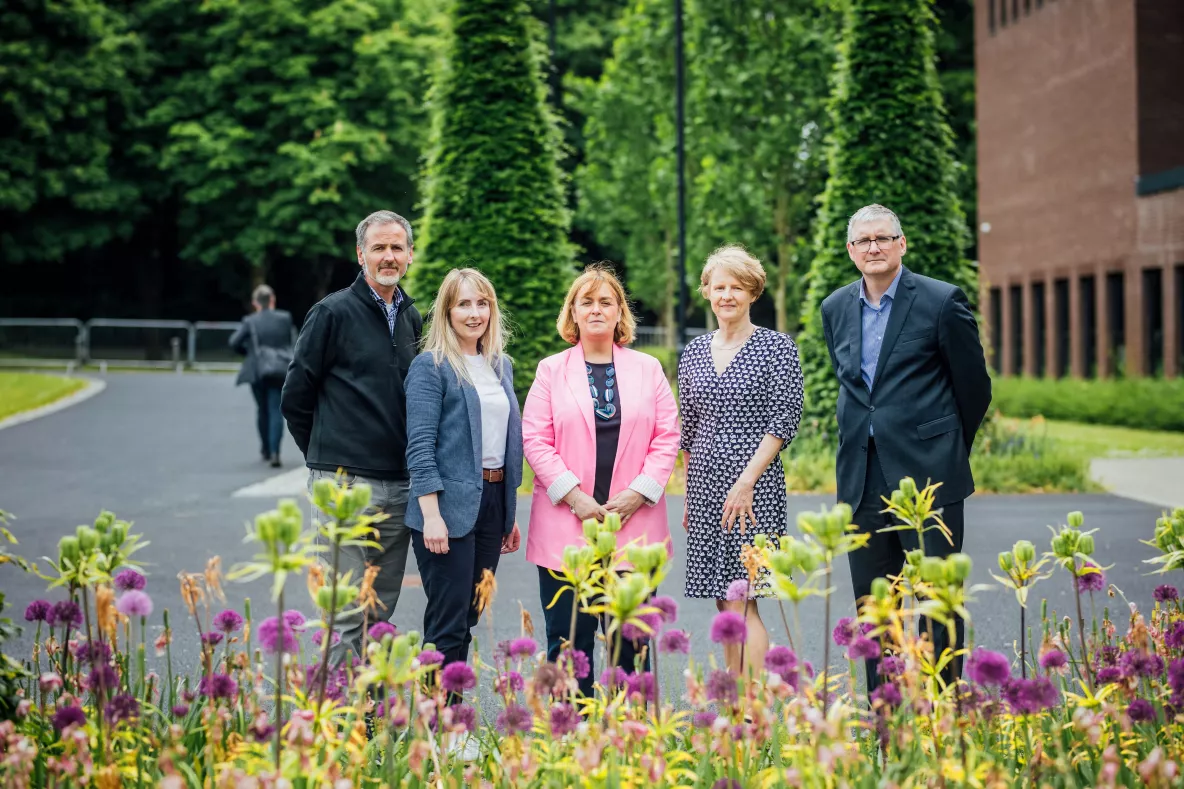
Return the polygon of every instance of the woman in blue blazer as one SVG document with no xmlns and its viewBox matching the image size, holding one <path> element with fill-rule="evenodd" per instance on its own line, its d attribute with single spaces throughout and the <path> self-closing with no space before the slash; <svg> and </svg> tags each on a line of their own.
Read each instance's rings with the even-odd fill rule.
<svg viewBox="0 0 1184 789">
<path fill-rule="evenodd" d="M 522 477 L 521 415 L 512 384 L 512 362 L 504 353 L 506 335 L 494 288 L 487 278 L 475 269 L 456 269 L 446 275 L 433 306 L 423 352 L 413 360 L 405 385 L 408 434 L 407 459 L 411 482 L 406 519 L 427 599 L 424 621 L 424 639 L 445 655 L 445 663 L 466 661 L 473 628 L 480 616 L 474 605 L 475 587 L 486 569 L 495 572 L 501 554 L 516 551 L 521 538 L 516 521 L 516 493 Z"/>
</svg>

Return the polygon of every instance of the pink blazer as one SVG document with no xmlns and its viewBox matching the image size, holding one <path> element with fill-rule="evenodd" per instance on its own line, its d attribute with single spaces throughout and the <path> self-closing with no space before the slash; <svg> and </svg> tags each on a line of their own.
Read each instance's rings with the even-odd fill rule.
<svg viewBox="0 0 1184 789">
<path fill-rule="evenodd" d="M 582 523 L 561 500 L 576 485 L 592 496 L 595 480 L 596 450 L 594 415 L 582 348 L 578 345 L 542 360 L 522 411 L 523 453 L 536 475 L 527 536 L 527 560 L 544 568 L 560 569 L 565 546 L 583 544 Z M 646 499 L 617 536 L 620 547 L 636 540 L 642 544 L 670 542 L 664 488 L 674 467 L 680 436 L 676 401 L 658 359 L 621 346 L 613 347 L 622 421 L 609 498 L 631 487 Z"/>
</svg>

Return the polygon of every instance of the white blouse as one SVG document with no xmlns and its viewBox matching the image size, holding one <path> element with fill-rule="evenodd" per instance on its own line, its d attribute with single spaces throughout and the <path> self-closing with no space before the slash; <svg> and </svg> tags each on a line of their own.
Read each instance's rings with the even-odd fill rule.
<svg viewBox="0 0 1184 789">
<path fill-rule="evenodd" d="M 510 403 L 498 375 L 492 370 L 481 355 L 471 356 L 466 355 L 465 359 L 470 375 L 474 382 L 480 402 L 482 438 L 482 465 L 484 469 L 497 469 L 504 467 L 510 408 Z"/>
</svg>

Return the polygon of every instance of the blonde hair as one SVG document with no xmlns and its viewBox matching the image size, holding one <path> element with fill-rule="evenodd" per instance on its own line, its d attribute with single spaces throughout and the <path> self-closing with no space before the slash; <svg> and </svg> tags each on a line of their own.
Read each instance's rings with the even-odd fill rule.
<svg viewBox="0 0 1184 789">
<path fill-rule="evenodd" d="M 754 301 L 764 292 L 766 281 L 766 273 L 761 263 L 740 245 L 726 245 L 717 249 L 707 258 L 701 273 L 700 295 L 709 299 L 709 286 L 713 275 L 718 271 L 731 275 L 751 294 Z"/>
<path fill-rule="evenodd" d="M 488 325 L 478 344 L 479 351 L 496 375 L 501 378 L 502 357 L 506 357 L 505 346 L 511 336 L 498 302 L 495 290 L 489 279 L 474 268 L 452 269 L 444 278 L 431 309 L 431 320 L 423 341 L 423 350 L 432 353 L 435 364 L 440 364 L 441 360 L 447 360 L 460 380 L 473 384 L 459 341 L 451 323 L 450 312 L 457 302 L 462 285 L 467 282 L 473 285 L 477 293 L 490 301 L 490 313 Z"/>
<path fill-rule="evenodd" d="M 579 329 L 574 318 L 574 304 L 577 297 L 587 288 L 608 284 L 616 297 L 620 310 L 620 315 L 614 330 L 614 344 L 627 345 L 634 341 L 636 325 L 636 320 L 631 310 L 624 288 L 612 270 L 602 263 L 596 263 L 589 266 L 577 277 L 568 290 L 565 300 L 557 321 L 558 332 L 563 339 L 573 345 L 579 343 Z"/>
</svg>

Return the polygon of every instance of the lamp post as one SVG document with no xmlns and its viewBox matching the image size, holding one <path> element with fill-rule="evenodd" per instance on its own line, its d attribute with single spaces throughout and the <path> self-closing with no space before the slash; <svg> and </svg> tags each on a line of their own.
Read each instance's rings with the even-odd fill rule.
<svg viewBox="0 0 1184 789">
<path fill-rule="evenodd" d="M 676 136 L 677 198 L 677 237 L 678 249 L 675 275 L 678 283 L 677 328 L 676 350 L 680 355 L 685 347 L 688 299 L 686 275 L 686 234 L 685 219 L 686 197 L 685 170 L 684 106 L 685 81 L 684 76 L 684 45 L 683 0 L 674 0 L 675 48 Z"/>
</svg>

